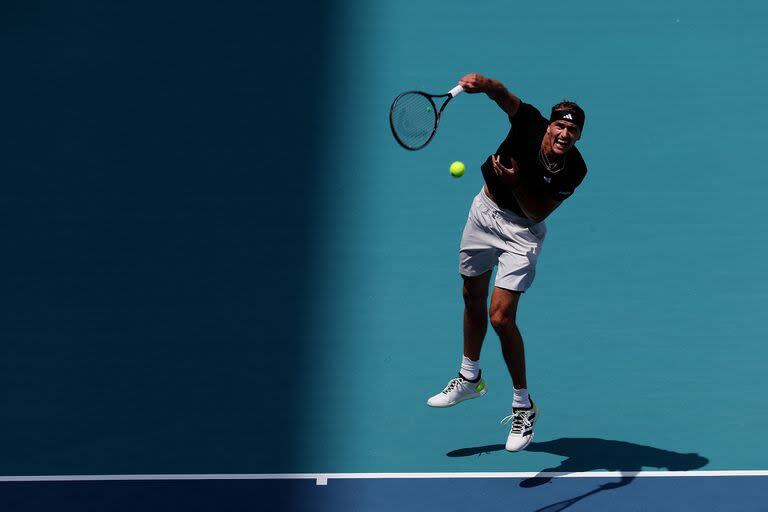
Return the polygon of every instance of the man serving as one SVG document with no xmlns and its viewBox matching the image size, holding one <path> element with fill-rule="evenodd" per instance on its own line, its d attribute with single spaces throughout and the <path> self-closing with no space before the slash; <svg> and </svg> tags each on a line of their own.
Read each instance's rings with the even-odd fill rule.
<svg viewBox="0 0 768 512">
<path fill-rule="evenodd" d="M 523 340 L 516 323 L 516 311 L 521 294 L 530 287 L 546 232 L 545 219 L 575 191 L 586 175 L 586 165 L 575 145 L 581 136 L 585 120 L 584 111 L 575 103 L 566 100 L 553 106 L 548 120 L 532 105 L 524 103 L 500 82 L 476 73 L 461 77 L 459 83 L 467 93 L 485 93 L 508 115 L 512 127 L 495 154 L 488 157 L 481 167 L 485 185 L 473 201 L 461 239 L 459 271 L 463 279 L 464 318 L 463 325 L 463 355 L 459 375 L 450 381 L 443 391 L 428 399 L 427 404 L 433 407 L 450 407 L 465 400 L 482 396 L 487 390 L 479 364 L 480 353 L 487 328 L 487 316 L 500 339 L 503 356 L 513 382 L 512 414 L 501 421 L 512 423 L 505 447 L 510 451 L 521 451 L 530 443 L 539 412 L 528 391 Z M 498 264 L 498 268 L 488 313 L 488 293 L 492 270 Z"/>
</svg>

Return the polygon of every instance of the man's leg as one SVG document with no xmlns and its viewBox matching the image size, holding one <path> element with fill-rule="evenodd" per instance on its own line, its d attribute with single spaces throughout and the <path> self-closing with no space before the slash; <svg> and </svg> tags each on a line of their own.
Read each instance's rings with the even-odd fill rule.
<svg viewBox="0 0 768 512">
<path fill-rule="evenodd" d="M 462 292 L 464 303 L 463 334 L 463 355 L 474 361 L 479 361 L 483 341 L 487 331 L 488 317 L 487 305 L 489 285 L 492 272 L 489 271 L 478 276 L 471 277 L 463 276 L 463 288 Z"/>
<path fill-rule="evenodd" d="M 511 415 L 504 419 L 512 423 L 505 447 L 509 451 L 519 451 L 525 449 L 533 438 L 533 428 L 538 416 L 538 409 L 528 396 L 524 346 L 522 337 L 516 324 L 516 315 L 517 307 L 521 293 L 495 287 L 491 300 L 491 323 L 500 339 L 503 357 L 513 381 L 514 388 L 514 395 Z"/>
<path fill-rule="evenodd" d="M 493 268 L 497 264 L 502 250 L 497 247 L 499 240 L 495 230 L 498 223 L 489 213 L 482 190 L 474 199 L 462 234 L 459 251 L 459 272 L 463 278 L 463 287 L 462 291 L 464 302 L 463 329 L 463 355 L 459 375 L 450 380 L 445 388 L 439 393 L 429 398 L 427 404 L 433 407 L 450 407 L 468 399 L 483 396 L 487 391 L 479 365 L 479 357 L 488 322 L 487 311 L 488 289 Z"/>
<path fill-rule="evenodd" d="M 527 384 L 524 346 L 522 337 L 516 324 L 516 313 L 519 300 L 520 292 L 494 287 L 491 302 L 490 320 L 493 327 L 500 339 L 503 356 L 515 388 L 520 389 L 527 389 Z"/>
<path fill-rule="evenodd" d="M 469 277 L 463 276 L 463 286 L 462 293 L 464 301 L 464 348 L 460 375 L 450 381 L 444 390 L 428 399 L 427 404 L 433 407 L 449 407 L 457 404 L 465 400 L 482 396 L 486 393 L 486 387 L 484 382 L 481 378 L 478 362 L 482 345 L 487 329 L 488 318 L 487 311 L 488 290 L 492 271 L 488 271 L 478 276 Z"/>
</svg>

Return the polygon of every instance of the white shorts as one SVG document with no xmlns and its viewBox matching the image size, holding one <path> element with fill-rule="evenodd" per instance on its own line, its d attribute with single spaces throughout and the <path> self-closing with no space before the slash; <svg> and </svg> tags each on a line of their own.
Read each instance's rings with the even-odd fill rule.
<svg viewBox="0 0 768 512">
<path fill-rule="evenodd" d="M 470 277 L 480 275 L 490 270 L 498 263 L 495 286 L 505 289 L 523 292 L 530 287 L 534 279 L 536 263 L 546 234 L 546 225 L 544 221 L 535 223 L 508 210 L 499 208 L 486 194 L 483 188 L 473 201 L 461 239 L 459 271 L 462 275 Z"/>
</svg>

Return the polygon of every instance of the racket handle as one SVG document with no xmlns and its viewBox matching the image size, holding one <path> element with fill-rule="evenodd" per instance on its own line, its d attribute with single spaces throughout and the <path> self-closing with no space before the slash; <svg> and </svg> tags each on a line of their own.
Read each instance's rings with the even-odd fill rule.
<svg viewBox="0 0 768 512">
<path fill-rule="evenodd" d="M 463 92 L 464 92 L 464 88 L 460 85 L 457 85 L 457 86 L 450 90 L 449 93 L 451 96 L 451 98 L 455 97 L 459 94 Z"/>
</svg>

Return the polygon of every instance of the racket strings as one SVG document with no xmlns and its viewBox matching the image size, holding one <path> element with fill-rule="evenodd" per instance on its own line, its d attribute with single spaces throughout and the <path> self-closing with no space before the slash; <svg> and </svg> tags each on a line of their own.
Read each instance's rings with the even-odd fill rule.
<svg viewBox="0 0 768 512">
<path fill-rule="evenodd" d="M 400 97 L 393 107 L 392 114 L 393 128 L 401 142 L 407 147 L 415 149 L 421 147 L 429 141 L 436 127 L 437 117 L 434 104 L 425 96 L 415 93 L 408 93 Z"/>
</svg>

